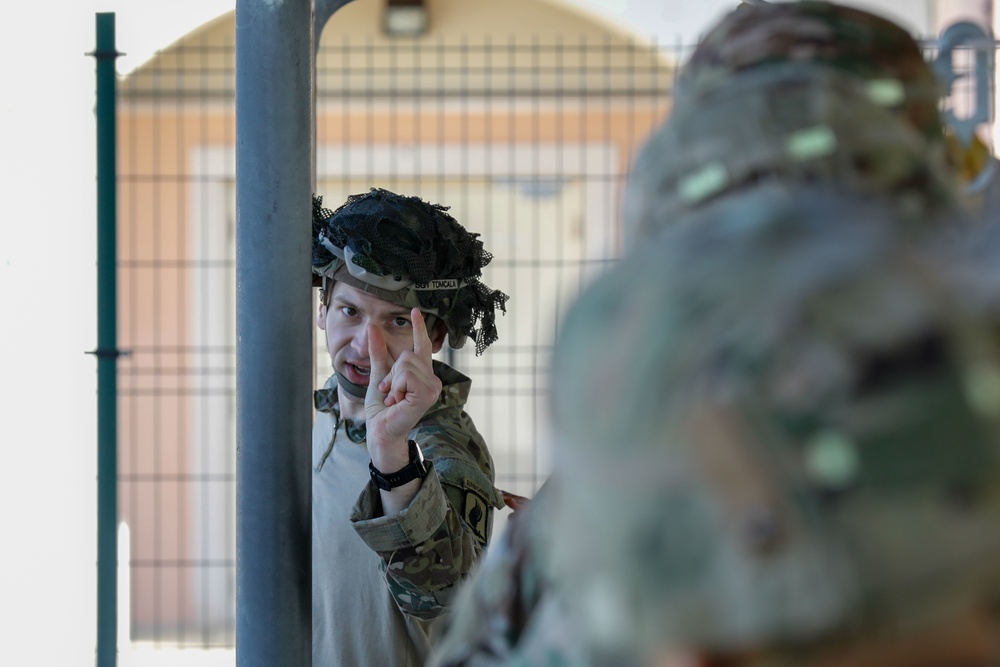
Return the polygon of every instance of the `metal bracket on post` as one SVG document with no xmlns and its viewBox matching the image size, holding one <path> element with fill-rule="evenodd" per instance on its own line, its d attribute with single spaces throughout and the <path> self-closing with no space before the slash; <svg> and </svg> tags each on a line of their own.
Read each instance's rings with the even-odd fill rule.
<svg viewBox="0 0 1000 667">
<path fill-rule="evenodd" d="M 314 24 L 315 46 L 318 53 L 320 37 L 322 31 L 330 17 L 339 9 L 353 1 L 354 0 L 315 0 L 314 11 Z"/>
<path fill-rule="evenodd" d="M 956 136 L 964 147 L 970 147 L 978 125 L 990 122 L 992 115 L 992 109 L 990 93 L 994 75 L 994 55 L 996 43 L 992 35 L 974 22 L 962 21 L 951 25 L 942 31 L 937 47 L 937 54 L 932 64 L 933 69 L 945 87 L 944 96 L 950 95 L 956 81 L 970 76 L 966 73 L 955 72 L 954 53 L 958 48 L 974 49 L 975 57 L 973 70 L 975 107 L 970 115 L 960 118 L 952 106 L 943 110 L 944 121 L 954 130 Z"/>
</svg>

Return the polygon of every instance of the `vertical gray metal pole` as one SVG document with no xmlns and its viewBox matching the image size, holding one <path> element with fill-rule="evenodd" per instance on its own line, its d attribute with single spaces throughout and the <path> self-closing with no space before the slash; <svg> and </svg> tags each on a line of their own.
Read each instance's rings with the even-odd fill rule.
<svg viewBox="0 0 1000 667">
<path fill-rule="evenodd" d="M 97 606 L 97 638 L 96 663 L 98 667 L 113 667 L 117 662 L 117 532 L 118 507 L 117 480 L 117 315 L 116 228 L 117 223 L 116 164 L 116 61 L 115 13 L 97 13 L 96 18 L 96 49 L 92 54 L 96 60 L 97 95 L 96 104 L 97 151 L 97 265 L 98 346 L 95 352 L 98 367 L 97 388 L 98 467 Z"/>
<path fill-rule="evenodd" d="M 311 662 L 311 477 L 310 454 L 312 369 L 311 246 L 311 154 L 314 143 L 312 112 L 314 54 L 311 0 L 236 0 L 237 393 L 237 588 L 236 657 L 238 667 L 308 666 Z"/>
</svg>

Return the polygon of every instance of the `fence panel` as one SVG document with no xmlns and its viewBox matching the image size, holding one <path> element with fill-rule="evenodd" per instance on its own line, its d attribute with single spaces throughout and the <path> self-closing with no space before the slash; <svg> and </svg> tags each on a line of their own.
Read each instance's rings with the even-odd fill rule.
<svg viewBox="0 0 1000 667">
<path fill-rule="evenodd" d="M 501 488 L 530 496 L 548 473 L 546 439 L 547 361 L 560 317 L 583 283 L 597 275 L 620 252 L 619 219 L 624 174 L 636 148 L 669 110 L 672 53 L 609 33 L 537 37 L 529 32 L 482 37 L 448 33 L 424 40 L 388 40 L 373 23 L 366 32 L 326 35 L 317 59 L 317 191 L 332 209 L 349 194 L 381 186 L 443 204 L 495 254 L 484 281 L 512 295 L 507 312 L 499 321 L 500 340 L 478 359 L 470 348 L 440 355 L 474 379 L 469 411 L 492 448 Z M 235 194 L 233 29 L 231 16 L 163 51 L 123 81 L 120 90 L 120 196 L 121 346 L 132 353 L 121 361 L 121 516 L 130 526 L 132 641 L 180 647 L 231 647 L 234 641 L 235 403 Z M 331 371 L 321 337 L 316 340 L 316 382 L 321 383 Z"/>
</svg>

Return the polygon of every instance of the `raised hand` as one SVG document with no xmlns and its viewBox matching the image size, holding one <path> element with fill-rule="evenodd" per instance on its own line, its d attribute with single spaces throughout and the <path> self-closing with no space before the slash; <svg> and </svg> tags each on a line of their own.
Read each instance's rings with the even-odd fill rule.
<svg viewBox="0 0 1000 667">
<path fill-rule="evenodd" d="M 368 449 L 374 465 L 383 472 L 392 472 L 405 466 L 409 461 L 407 438 L 410 431 L 431 406 L 438 400 L 442 387 L 441 381 L 433 374 L 432 357 L 432 345 L 422 313 L 415 307 L 411 311 L 411 324 L 413 336 L 413 348 L 402 352 L 396 360 L 392 358 L 381 332 L 377 326 L 368 325 L 369 358 L 371 370 L 365 402 L 365 417 Z"/>
</svg>

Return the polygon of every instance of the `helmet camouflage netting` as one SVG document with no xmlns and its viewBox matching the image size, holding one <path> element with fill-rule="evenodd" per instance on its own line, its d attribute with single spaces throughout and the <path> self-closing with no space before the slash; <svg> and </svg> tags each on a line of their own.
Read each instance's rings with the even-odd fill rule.
<svg viewBox="0 0 1000 667">
<path fill-rule="evenodd" d="M 447 211 L 447 207 L 427 203 L 417 197 L 399 195 L 383 189 L 373 188 L 367 193 L 352 195 L 335 211 L 323 208 L 321 196 L 313 199 L 313 271 L 327 287 L 328 281 L 341 280 L 387 301 L 419 309 L 442 319 L 447 326 L 449 346 L 461 348 L 468 336 L 475 340 L 477 356 L 498 339 L 494 316 L 497 308 L 504 312 L 508 296 L 481 283 L 482 268 L 492 260 L 492 255 L 485 250 L 478 234 L 466 231 Z"/>
<path fill-rule="evenodd" d="M 719 200 L 688 216 L 693 224 L 669 227 L 593 283 L 570 309 L 555 345 L 551 380 L 555 465 L 571 481 L 554 527 L 551 571 L 590 642 L 640 647 L 658 643 L 723 650 L 880 636 L 944 618 L 1000 595 L 1000 314 L 1000 281 L 961 276 L 969 264 L 997 275 L 999 243 L 963 247 L 952 232 L 930 223 L 918 235 L 898 224 L 895 207 L 885 200 L 863 200 L 831 187 L 784 189 L 769 184 Z"/>
</svg>

